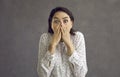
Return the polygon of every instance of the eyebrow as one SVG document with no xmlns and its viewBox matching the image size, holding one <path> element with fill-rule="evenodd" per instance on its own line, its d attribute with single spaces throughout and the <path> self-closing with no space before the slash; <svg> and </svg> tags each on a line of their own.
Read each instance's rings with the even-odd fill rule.
<svg viewBox="0 0 120 77">
<path fill-rule="evenodd" d="M 62 18 L 65 19 L 69 17 L 67 17 Z"/>
<path fill-rule="evenodd" d="M 57 17 L 52 17 L 55 19 L 60 19 Z M 65 19 L 69 17 L 64 17 L 61 19 Z"/>
</svg>

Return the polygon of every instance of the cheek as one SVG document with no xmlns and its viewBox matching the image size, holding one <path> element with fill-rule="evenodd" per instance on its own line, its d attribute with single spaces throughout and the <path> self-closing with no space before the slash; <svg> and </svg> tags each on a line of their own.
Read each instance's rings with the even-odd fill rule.
<svg viewBox="0 0 120 77">
<path fill-rule="evenodd" d="M 55 30 L 57 27 L 57 25 L 55 24 L 53 24 L 51 25 L 53 30 Z"/>
<path fill-rule="evenodd" d="M 72 24 L 71 23 L 67 23 L 69 24 L 67 25 L 70 30 L 72 28 Z"/>
<path fill-rule="evenodd" d="M 52 24 L 51 26 L 54 31 L 54 25 Z"/>
<path fill-rule="evenodd" d="M 72 27 L 72 25 L 70 25 L 70 30 Z"/>
</svg>

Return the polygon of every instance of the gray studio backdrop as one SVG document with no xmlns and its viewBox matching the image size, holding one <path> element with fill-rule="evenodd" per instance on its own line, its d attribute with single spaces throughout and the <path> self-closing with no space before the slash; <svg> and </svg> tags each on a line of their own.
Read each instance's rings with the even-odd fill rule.
<svg viewBox="0 0 120 77">
<path fill-rule="evenodd" d="M 52 9 L 57 6 L 62 6 L 66 7 L 72 11 L 74 15 L 75 19 L 74 27 L 75 29 L 80 31 L 84 34 L 86 42 L 87 54 L 87 62 L 89 71 L 88 72 L 86 77 L 119 77 L 120 75 L 120 44 L 120 0 L 42 0 L 0 0 L 0 77 L 38 77 L 36 69 L 38 50 L 38 44 L 40 35 L 44 32 L 47 32 L 48 24 L 47 22 L 49 14 L 51 10 Z"/>
</svg>

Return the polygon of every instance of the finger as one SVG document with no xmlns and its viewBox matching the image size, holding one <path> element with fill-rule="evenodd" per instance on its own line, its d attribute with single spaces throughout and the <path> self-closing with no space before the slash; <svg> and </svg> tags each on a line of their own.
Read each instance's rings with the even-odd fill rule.
<svg viewBox="0 0 120 77">
<path fill-rule="evenodd" d="M 66 37 L 67 36 L 69 32 L 68 27 L 64 27 L 63 29 L 63 33 Z"/>
<path fill-rule="evenodd" d="M 69 27 L 66 27 L 66 31 L 69 32 L 70 32 L 70 31 Z"/>
<path fill-rule="evenodd" d="M 63 27 L 61 27 L 61 31 L 63 34 L 64 30 L 63 32 Z"/>
<path fill-rule="evenodd" d="M 65 33 L 69 33 L 70 31 L 68 27 L 65 27 L 64 31 L 65 29 Z"/>
<path fill-rule="evenodd" d="M 60 31 L 60 29 L 58 29 L 57 34 L 58 34 L 62 33 Z"/>
<path fill-rule="evenodd" d="M 60 27 L 58 27 L 57 32 L 60 32 Z"/>
<path fill-rule="evenodd" d="M 59 26 L 56 26 L 55 31 L 56 34 L 59 30 Z"/>
<path fill-rule="evenodd" d="M 58 35 L 59 40 L 61 37 L 61 32 L 59 28 Z"/>
<path fill-rule="evenodd" d="M 59 28 L 59 33 L 58 33 L 61 37 L 61 32 Z"/>
<path fill-rule="evenodd" d="M 57 30 L 60 29 L 60 24 L 57 28 Z"/>
<path fill-rule="evenodd" d="M 62 27 L 63 34 L 64 33 L 66 32 L 66 28 L 64 27 Z"/>
<path fill-rule="evenodd" d="M 58 29 L 62 26 L 58 25 L 57 29 Z"/>
</svg>

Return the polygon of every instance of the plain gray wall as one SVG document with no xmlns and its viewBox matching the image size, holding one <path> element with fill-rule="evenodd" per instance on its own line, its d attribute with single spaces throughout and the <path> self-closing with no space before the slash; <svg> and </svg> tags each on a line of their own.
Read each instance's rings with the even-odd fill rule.
<svg viewBox="0 0 120 77">
<path fill-rule="evenodd" d="M 72 11 L 75 18 L 74 28 L 80 31 L 84 34 L 86 42 L 87 54 L 87 58 L 88 68 L 89 70 L 87 74 L 87 77 L 119 77 L 120 75 L 120 22 L 120 0 L 42 0 L 0 0 L 0 77 L 38 77 L 36 69 L 38 50 L 38 44 L 40 35 L 44 32 L 47 32 L 48 24 L 47 20 L 50 12 L 54 7 L 58 6 L 62 6 L 66 7 Z"/>
</svg>

